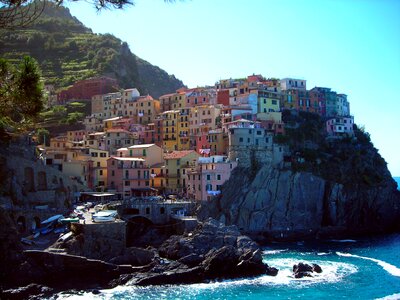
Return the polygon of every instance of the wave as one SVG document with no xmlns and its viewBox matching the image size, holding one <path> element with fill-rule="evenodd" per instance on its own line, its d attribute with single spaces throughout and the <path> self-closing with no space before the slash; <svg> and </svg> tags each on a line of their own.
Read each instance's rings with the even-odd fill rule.
<svg viewBox="0 0 400 300">
<path fill-rule="evenodd" d="M 339 252 L 336 252 L 337 255 L 347 257 L 353 257 L 368 260 L 372 261 L 376 263 L 389 273 L 394 276 L 400 277 L 400 270 L 399 268 L 384 261 L 378 259 L 367 257 L 360 256 L 352 254 Z"/>
<path fill-rule="evenodd" d="M 381 298 L 377 298 L 376 300 L 396 300 L 400 299 L 400 293 L 396 293 L 396 294 L 389 295 Z"/>
<path fill-rule="evenodd" d="M 282 249 L 278 250 L 265 250 L 261 253 L 264 255 L 270 255 L 277 254 L 288 251 L 288 249 Z"/>
</svg>

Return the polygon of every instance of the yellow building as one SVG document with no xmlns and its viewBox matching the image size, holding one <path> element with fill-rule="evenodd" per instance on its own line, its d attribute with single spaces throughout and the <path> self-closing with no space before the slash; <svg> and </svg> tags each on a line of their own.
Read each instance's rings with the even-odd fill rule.
<svg viewBox="0 0 400 300">
<path fill-rule="evenodd" d="M 189 122 L 190 108 L 181 108 L 179 113 L 178 120 L 178 131 L 177 150 L 188 150 L 190 149 L 189 128 Z"/>
<path fill-rule="evenodd" d="M 178 193 L 182 194 L 186 192 L 187 176 L 186 171 L 189 167 L 194 166 L 199 156 L 197 152 L 193 150 L 185 150 L 183 151 L 174 151 L 165 155 L 164 157 L 166 166 L 166 188 L 167 192 Z"/>
<path fill-rule="evenodd" d="M 227 155 L 227 150 L 229 145 L 229 141 L 227 133 L 223 132 L 223 130 L 219 128 L 214 130 L 210 130 L 208 134 L 208 140 L 210 147 L 210 155 Z"/>
<path fill-rule="evenodd" d="M 280 112 L 280 100 L 281 96 L 280 93 L 266 90 L 262 90 L 264 91 L 258 91 L 258 113 Z"/>
<path fill-rule="evenodd" d="M 138 98 L 135 103 L 135 107 L 134 114 L 135 115 L 137 119 L 137 123 L 144 125 L 150 124 L 160 112 L 160 101 L 158 100 L 153 99 L 151 96 L 147 95 L 148 96 L 143 96 Z"/>
<path fill-rule="evenodd" d="M 89 149 L 89 155 L 88 153 L 89 158 L 92 162 L 92 170 L 91 174 L 92 184 L 94 188 L 103 188 L 107 186 L 107 161 L 110 156 L 109 155 L 108 151 L 95 149 Z"/>
<path fill-rule="evenodd" d="M 178 120 L 180 112 L 179 110 L 172 110 L 164 112 L 161 115 L 163 122 L 162 120 L 163 140 L 163 144 L 164 150 L 169 151 L 177 150 L 178 148 L 178 141 L 177 137 L 179 133 L 178 130 Z"/>
</svg>

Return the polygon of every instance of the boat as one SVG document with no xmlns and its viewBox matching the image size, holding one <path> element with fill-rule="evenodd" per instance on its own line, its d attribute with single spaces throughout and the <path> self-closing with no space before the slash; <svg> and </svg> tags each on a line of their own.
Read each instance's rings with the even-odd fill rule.
<svg viewBox="0 0 400 300">
<path fill-rule="evenodd" d="M 63 218 L 63 215 L 56 215 L 54 216 L 53 216 L 41 222 L 42 225 L 47 224 L 49 224 L 55 221 L 57 221 L 61 218 Z"/>
<path fill-rule="evenodd" d="M 79 218 L 77 217 L 72 217 L 68 218 L 61 218 L 57 221 L 62 224 L 73 223 L 79 222 Z"/>
<path fill-rule="evenodd" d="M 117 219 L 115 217 L 109 216 L 104 217 L 98 216 L 100 217 L 96 217 L 92 219 L 92 221 L 97 223 L 106 222 L 113 222 Z"/>
<path fill-rule="evenodd" d="M 42 228 L 40 231 L 41 234 L 45 235 L 53 231 L 55 229 L 51 227 L 44 227 L 46 228 Z"/>
<path fill-rule="evenodd" d="M 115 221 L 116 218 L 118 213 L 117 212 L 116 210 L 103 210 L 105 211 L 100 211 L 92 215 L 92 221 L 95 222 L 108 222 Z"/>
</svg>

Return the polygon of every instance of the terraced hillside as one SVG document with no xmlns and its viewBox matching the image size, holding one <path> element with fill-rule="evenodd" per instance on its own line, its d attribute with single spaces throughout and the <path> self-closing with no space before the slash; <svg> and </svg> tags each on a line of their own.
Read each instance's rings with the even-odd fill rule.
<svg viewBox="0 0 400 300">
<path fill-rule="evenodd" d="M 30 27 L 11 31 L 0 30 L 0 56 L 16 61 L 26 54 L 33 57 L 39 62 L 46 83 L 54 84 L 58 90 L 66 87 L 78 80 L 103 75 L 115 77 L 122 88 L 138 87 L 142 94 L 148 93 L 155 97 L 172 92 L 183 86 L 182 82 L 158 67 L 154 66 L 131 53 L 128 44 L 110 34 L 95 34 L 78 20 L 72 16 L 67 8 L 54 6 L 56 5 L 48 3 L 42 16 Z"/>
</svg>

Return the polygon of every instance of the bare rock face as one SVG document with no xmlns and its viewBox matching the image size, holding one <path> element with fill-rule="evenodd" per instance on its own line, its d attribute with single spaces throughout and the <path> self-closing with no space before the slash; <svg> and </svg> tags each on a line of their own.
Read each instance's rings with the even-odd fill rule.
<svg viewBox="0 0 400 300">
<path fill-rule="evenodd" d="M 248 237 L 241 234 L 236 226 L 226 226 L 210 218 L 195 230 L 186 236 L 174 236 L 167 240 L 159 249 L 159 256 L 176 260 L 192 268 L 199 266 L 202 274 L 198 278 L 215 279 L 230 278 L 259 275 L 267 273 L 268 266 L 262 262 L 262 257 L 261 252 L 257 244 Z"/>
<path fill-rule="evenodd" d="M 313 237 L 328 230 L 334 233 L 340 232 L 347 234 L 357 229 L 359 233 L 378 232 L 393 229 L 400 217 L 400 194 L 391 180 L 383 181 L 377 186 L 367 188 L 358 184 L 344 186 L 340 184 L 329 182 L 322 178 L 306 172 L 293 172 L 289 170 L 283 170 L 273 169 L 268 166 L 262 166 L 253 179 L 242 174 L 249 174 L 248 169 L 235 170 L 231 178 L 223 187 L 221 197 L 201 206 L 198 215 L 200 219 L 212 217 L 228 225 L 234 223 L 240 230 L 250 234 L 261 234 L 275 238 L 294 239 L 302 238 L 306 236 Z"/>
</svg>

